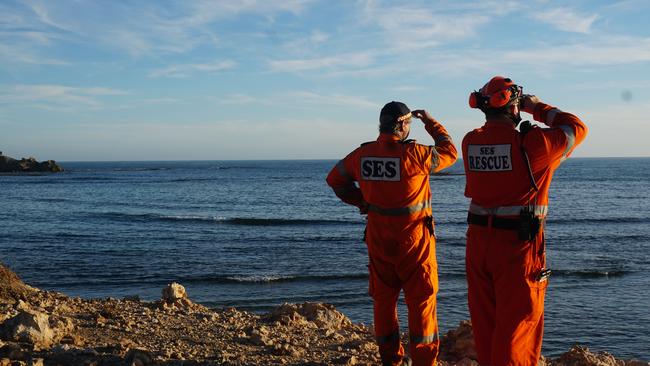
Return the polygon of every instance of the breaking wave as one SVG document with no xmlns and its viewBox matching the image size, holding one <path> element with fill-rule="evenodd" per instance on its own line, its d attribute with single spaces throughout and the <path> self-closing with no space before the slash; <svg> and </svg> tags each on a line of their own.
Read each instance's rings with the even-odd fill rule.
<svg viewBox="0 0 650 366">
<path fill-rule="evenodd" d="M 566 277 L 581 278 L 600 278 L 621 277 L 632 273 L 632 271 L 619 269 L 611 269 L 589 270 L 585 269 L 577 270 L 564 270 L 560 269 L 556 270 L 552 269 L 552 276 Z"/>
<path fill-rule="evenodd" d="M 172 222 L 207 223 L 217 224 L 247 226 L 316 226 L 339 225 L 353 225 L 362 224 L 364 221 L 337 220 L 333 219 L 290 219 L 268 218 L 250 218 L 236 217 L 230 218 L 219 216 L 185 215 L 169 215 L 149 213 L 132 213 L 110 212 L 95 214 L 90 214 L 90 216 L 98 216 L 119 221 L 127 220 L 132 221 L 153 222 L 151 221 Z"/>
<path fill-rule="evenodd" d="M 349 274 L 315 275 L 279 275 L 271 274 L 249 275 L 211 275 L 183 276 L 172 278 L 166 278 L 147 276 L 119 276 L 95 277 L 91 278 L 77 277 L 60 278 L 55 280 L 42 282 L 37 285 L 48 288 L 67 287 L 92 287 L 115 286 L 141 285 L 146 284 L 150 286 L 164 286 L 172 282 L 178 282 L 183 285 L 202 284 L 250 284 L 252 285 L 264 283 L 312 282 L 358 280 L 364 280 L 368 278 L 368 273 L 353 273 Z"/>
</svg>

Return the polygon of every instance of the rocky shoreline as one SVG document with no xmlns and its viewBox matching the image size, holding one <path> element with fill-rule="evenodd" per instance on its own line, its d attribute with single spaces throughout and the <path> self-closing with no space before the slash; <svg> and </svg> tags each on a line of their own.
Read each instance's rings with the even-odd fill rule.
<svg viewBox="0 0 650 366">
<path fill-rule="evenodd" d="M 319 303 L 284 304 L 265 314 L 256 314 L 235 309 L 214 310 L 192 302 L 181 285 L 171 284 L 165 288 L 159 301 L 148 302 L 135 298 L 113 299 L 90 299 L 72 298 L 56 292 L 44 291 L 26 285 L 8 268 L 0 264 L 0 366 L 35 365 L 138 365 L 380 365 L 378 351 L 369 327 L 353 323 L 331 305 Z M 465 366 L 476 365 L 470 322 L 462 322 L 459 327 L 442 336 L 440 366 Z M 593 353 L 583 347 L 577 346 L 555 359 L 543 358 L 538 365 L 557 366 L 650 366 L 648 362 L 636 360 L 620 360 L 605 352 Z"/>
<path fill-rule="evenodd" d="M 61 172 L 65 170 L 53 160 L 50 160 L 39 162 L 33 157 L 25 158 L 18 160 L 4 155 L 0 151 L 0 173 L 37 173 L 48 172 L 52 173 Z"/>
</svg>

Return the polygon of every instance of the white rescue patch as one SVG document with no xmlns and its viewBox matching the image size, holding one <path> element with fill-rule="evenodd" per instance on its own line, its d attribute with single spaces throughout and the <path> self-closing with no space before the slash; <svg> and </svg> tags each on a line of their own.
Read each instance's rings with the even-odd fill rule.
<svg viewBox="0 0 650 366">
<path fill-rule="evenodd" d="M 386 181 L 400 181 L 401 177 L 400 168 L 400 158 L 396 157 L 361 157 L 361 176 L 363 180 Z"/>
<path fill-rule="evenodd" d="M 487 145 L 473 145 L 469 144 L 467 153 L 468 157 L 468 166 L 470 171 L 480 171 L 489 172 L 508 171 L 512 171 L 511 144 Z"/>
</svg>

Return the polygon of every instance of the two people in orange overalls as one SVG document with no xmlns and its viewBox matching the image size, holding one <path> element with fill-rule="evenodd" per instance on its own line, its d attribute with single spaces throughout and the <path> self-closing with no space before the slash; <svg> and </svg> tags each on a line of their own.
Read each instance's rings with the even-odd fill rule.
<svg viewBox="0 0 650 366">
<path fill-rule="evenodd" d="M 498 76 L 493 78 L 478 91 L 470 95 L 470 106 L 481 110 L 485 115 L 485 125 L 468 133 L 461 142 L 466 179 L 465 195 L 471 199 L 468 216 L 466 255 L 466 270 L 468 286 L 468 301 L 478 359 L 481 365 L 502 366 L 509 365 L 536 366 L 540 357 L 543 332 L 544 297 L 550 271 L 546 268 L 544 226 L 548 203 L 548 190 L 555 170 L 586 137 L 587 128 L 576 116 L 544 103 L 536 96 L 523 94 L 521 88 L 508 78 Z M 535 120 L 549 127 L 543 129 L 524 121 L 517 131 L 521 111 L 531 114 Z"/>
<path fill-rule="evenodd" d="M 545 259 L 544 225 L 548 204 L 548 191 L 553 174 L 560 164 L 586 136 L 587 128 L 576 116 L 541 102 L 536 96 L 523 94 L 522 89 L 509 79 L 498 76 L 491 79 L 484 87 L 470 95 L 470 106 L 481 110 L 486 116 L 486 124 L 466 134 L 461 145 L 466 176 L 465 195 L 471 199 L 468 215 L 466 262 L 469 306 L 478 358 L 481 365 L 500 366 L 510 365 L 536 366 L 541 354 L 544 299 L 549 272 Z M 366 241 L 369 256 L 370 292 L 374 302 L 374 327 L 383 365 L 410 364 L 401 345 L 396 306 L 399 293 L 403 288 L 408 310 L 411 357 L 414 365 L 435 365 L 439 346 L 436 312 L 436 295 L 438 287 L 429 175 L 453 164 L 457 156 L 456 149 L 444 127 L 423 110 L 410 111 L 403 103 L 392 102 L 385 105 L 380 114 L 380 135 L 376 141 L 363 144 L 339 162 L 329 173 L 327 182 L 342 201 L 359 208 L 362 214 L 367 213 Z M 410 130 L 411 115 L 420 118 L 436 146 L 425 146 L 406 139 Z M 517 131 L 522 111 L 533 115 L 534 119 L 547 125 L 545 129 L 524 122 Z"/>
<path fill-rule="evenodd" d="M 437 267 L 435 247 L 434 225 L 431 212 L 431 193 L 429 175 L 453 164 L 457 157 L 457 151 L 444 127 L 424 110 L 411 110 L 402 102 L 390 102 L 383 107 L 380 114 L 379 136 L 377 140 L 363 144 L 344 158 L 332 169 L 327 177 L 327 182 L 342 201 L 358 207 L 361 213 L 367 213 L 366 240 L 369 259 L 369 291 L 374 301 L 374 329 L 383 365 L 410 364 L 410 360 L 404 357 L 404 350 L 401 343 L 397 312 L 398 295 L 403 288 L 408 311 L 410 354 L 414 365 L 435 365 L 439 344 L 436 310 L 436 296 L 438 289 Z M 435 142 L 435 146 L 417 144 L 414 140 L 407 140 L 413 115 L 421 120 L 426 130 Z"/>
</svg>

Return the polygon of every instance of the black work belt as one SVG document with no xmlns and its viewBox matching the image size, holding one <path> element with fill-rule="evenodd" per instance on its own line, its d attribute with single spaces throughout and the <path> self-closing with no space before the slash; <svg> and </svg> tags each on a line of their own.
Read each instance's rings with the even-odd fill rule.
<svg viewBox="0 0 650 366">
<path fill-rule="evenodd" d="M 486 215 L 479 215 L 469 212 L 467 219 L 468 224 L 478 225 L 483 226 L 490 226 L 490 219 L 492 228 L 508 230 L 519 230 L 521 226 L 521 220 L 519 219 L 502 218 L 502 217 Z"/>
</svg>

